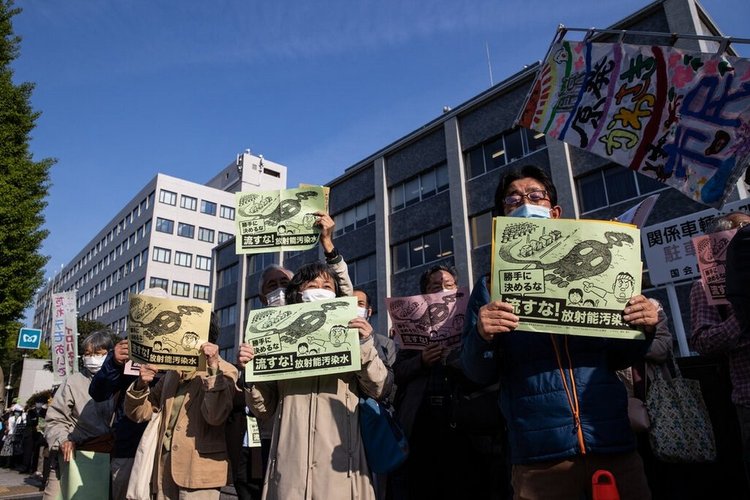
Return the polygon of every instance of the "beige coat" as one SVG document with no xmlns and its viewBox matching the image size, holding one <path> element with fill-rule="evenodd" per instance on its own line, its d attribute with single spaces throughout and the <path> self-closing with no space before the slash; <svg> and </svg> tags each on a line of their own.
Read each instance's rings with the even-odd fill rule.
<svg viewBox="0 0 750 500">
<path fill-rule="evenodd" d="M 175 483 L 182 488 L 196 489 L 217 488 L 227 485 L 228 473 L 228 460 L 224 424 L 231 411 L 237 376 L 237 368 L 220 359 L 220 375 L 209 376 L 207 372 L 197 372 L 190 382 L 184 401 L 176 421 L 171 443 L 171 475 Z M 155 411 L 163 411 L 159 432 L 152 483 L 153 488 L 159 484 L 158 480 L 163 471 L 159 470 L 163 448 L 161 439 L 171 418 L 173 402 L 180 380 L 180 373 L 172 370 L 165 373 L 156 385 L 151 390 L 136 391 L 133 384 L 128 389 L 125 400 L 125 413 L 132 420 L 140 422 L 149 421 Z"/>
<path fill-rule="evenodd" d="M 378 398 L 382 393 L 388 371 L 380 359 L 371 338 L 361 345 L 361 368 L 358 372 L 257 384 L 246 390 L 247 403 L 259 420 L 274 418 L 274 428 L 268 468 L 265 481 L 263 498 L 274 500 L 303 499 L 324 500 L 351 499 L 374 499 L 375 495 L 360 434 L 358 408 L 359 394 Z"/>
</svg>

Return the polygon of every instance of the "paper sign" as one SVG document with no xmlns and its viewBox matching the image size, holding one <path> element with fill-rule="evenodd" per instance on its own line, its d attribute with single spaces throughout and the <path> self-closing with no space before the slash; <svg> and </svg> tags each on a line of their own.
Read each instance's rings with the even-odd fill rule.
<svg viewBox="0 0 750 500">
<path fill-rule="evenodd" d="M 30 349 L 34 350 L 39 349 L 42 335 L 42 330 L 38 329 L 28 328 L 21 328 L 19 331 L 17 348 L 26 349 Z"/>
<path fill-rule="evenodd" d="M 739 178 L 750 163 L 750 59 L 694 52 L 663 46 L 557 41 L 552 47 L 534 83 L 525 107 L 519 117 L 519 124 L 603 157 L 670 185 L 692 199 L 714 207 L 722 206 Z"/>
<path fill-rule="evenodd" d="M 704 290 L 706 292 L 707 302 L 711 305 L 730 304 L 726 297 L 725 287 L 726 279 L 726 253 L 729 245 L 738 229 L 733 229 L 699 236 L 692 239 Z"/>
<path fill-rule="evenodd" d="M 317 244 L 319 236 L 318 231 L 314 226 L 316 219 L 314 212 L 326 211 L 325 188 L 321 186 L 262 192 L 236 192 L 236 221 L 237 227 L 236 250 L 238 254 L 251 254 L 277 251 L 304 250 L 312 248 Z"/>
<path fill-rule="evenodd" d="M 538 332 L 633 339 L 644 337 L 640 331 L 630 328 L 622 322 L 622 312 L 631 296 L 641 293 L 640 237 L 638 229 L 631 225 L 607 221 L 497 217 L 493 221 L 493 236 L 491 294 L 493 300 L 500 299 L 513 305 L 515 314 L 521 317 L 517 331 Z"/>
<path fill-rule="evenodd" d="M 129 294 L 128 343 L 130 358 L 136 362 L 150 364 L 162 369 L 172 369 L 186 371 L 201 369 L 199 346 L 208 341 L 208 333 L 212 305 L 204 302 L 192 301 L 181 301 L 138 294 Z"/>
<path fill-rule="evenodd" d="M 627 211 L 615 218 L 616 221 L 634 225 L 639 228 L 643 227 L 655 205 L 656 202 L 660 195 L 658 193 L 649 196 Z"/>
<path fill-rule="evenodd" d="M 244 341 L 253 345 L 255 352 L 254 360 L 246 366 L 246 381 L 250 382 L 289 379 L 356 371 L 361 368 L 359 336 L 358 331 L 347 327 L 348 322 L 357 316 L 355 297 L 339 297 L 339 298 L 250 311 Z"/>
<path fill-rule="evenodd" d="M 247 443 L 247 447 L 252 448 L 261 447 L 261 443 L 260 432 L 256 417 L 246 416 Z"/>
<path fill-rule="evenodd" d="M 457 346 L 460 342 L 463 329 L 465 313 L 469 295 L 468 289 L 464 287 L 454 291 L 395 298 L 385 298 L 392 324 L 393 338 L 400 348 L 423 350 L 432 344 L 439 343 L 448 348 Z"/>
<path fill-rule="evenodd" d="M 63 471 L 61 479 L 61 486 L 62 498 L 69 500 L 105 499 L 109 497 L 110 467 L 110 455 L 106 453 L 83 451 L 75 450 L 74 459 L 69 462 L 60 461 Z"/>
</svg>

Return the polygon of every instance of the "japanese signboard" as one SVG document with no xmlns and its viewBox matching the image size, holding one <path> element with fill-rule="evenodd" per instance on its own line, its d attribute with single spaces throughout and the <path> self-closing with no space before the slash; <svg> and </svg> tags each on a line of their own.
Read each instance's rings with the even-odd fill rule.
<svg viewBox="0 0 750 500">
<path fill-rule="evenodd" d="M 642 338 L 642 333 L 623 324 L 622 312 L 631 296 L 641 293 L 641 270 L 639 230 L 631 225 L 607 221 L 497 217 L 493 221 L 492 273 L 490 290 L 492 299 L 500 299 L 514 306 L 514 313 L 520 317 L 518 331 L 595 336 L 629 339 Z"/>
<path fill-rule="evenodd" d="M 56 383 L 61 382 L 70 374 L 78 371 L 77 320 L 76 291 L 65 292 L 52 294 L 53 309 L 52 314 L 52 329 L 51 342 L 53 377 Z"/>
<path fill-rule="evenodd" d="M 300 378 L 356 371 L 361 368 L 359 336 L 358 331 L 347 327 L 348 323 L 357 316 L 356 297 L 339 297 L 339 298 L 254 310 L 249 312 L 244 342 L 252 344 L 255 352 L 254 360 L 246 366 L 246 381 L 251 382 Z"/>
<path fill-rule="evenodd" d="M 703 234 L 714 219 L 722 214 L 737 211 L 750 212 L 750 199 L 744 199 L 726 204 L 721 212 L 714 209 L 708 209 L 661 223 L 642 228 L 641 236 L 644 255 L 651 283 L 657 285 L 698 278 L 700 273 L 692 242 L 692 238 Z"/>
<path fill-rule="evenodd" d="M 400 348 L 422 350 L 432 344 L 439 343 L 448 348 L 455 347 L 460 343 L 469 293 L 466 287 L 457 290 L 440 292 L 430 294 L 393 298 L 386 298 L 388 313 L 391 319 L 393 338 Z"/>
<path fill-rule="evenodd" d="M 726 255 L 729 244 L 736 233 L 737 229 L 726 230 L 696 237 L 692 239 L 698 263 L 702 283 L 708 303 L 712 305 L 729 304 L 725 294 L 726 271 Z"/>
<path fill-rule="evenodd" d="M 204 302 L 176 300 L 131 293 L 129 299 L 128 330 L 128 345 L 131 359 L 136 362 L 150 364 L 162 369 L 171 369 L 183 371 L 190 371 L 201 369 L 204 361 L 199 352 L 199 346 L 208 341 L 211 310 L 211 305 Z"/>
<path fill-rule="evenodd" d="M 564 41 L 556 41 L 534 83 L 526 106 L 521 112 L 519 124 L 608 159 L 666 183 L 692 199 L 718 208 L 724 203 L 734 184 L 750 163 L 750 59 L 692 52 L 670 47 Z"/>
<path fill-rule="evenodd" d="M 306 250 L 314 247 L 318 240 L 318 232 L 314 225 L 316 219 L 314 212 L 326 211 L 326 188 L 319 186 L 264 192 L 244 192 L 236 193 L 237 214 L 236 219 L 237 228 L 236 253 L 260 253 L 276 251 Z"/>
</svg>

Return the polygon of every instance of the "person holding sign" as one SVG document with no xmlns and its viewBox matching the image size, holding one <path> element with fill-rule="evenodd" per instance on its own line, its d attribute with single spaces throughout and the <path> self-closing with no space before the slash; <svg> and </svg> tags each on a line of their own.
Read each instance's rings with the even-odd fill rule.
<svg viewBox="0 0 750 500">
<path fill-rule="evenodd" d="M 359 334 L 361 367 L 359 371 L 250 384 L 245 389 L 247 403 L 260 421 L 275 419 L 269 464 L 266 474 L 263 499 L 319 498 L 334 499 L 375 499 L 375 494 L 360 434 L 358 411 L 359 397 L 366 395 L 377 399 L 381 398 L 388 373 L 373 344 L 373 330 L 368 321 L 356 316 L 347 325 L 349 329 L 356 329 Z M 286 301 L 290 304 L 319 301 L 344 296 L 336 272 L 326 264 L 315 262 L 301 267 L 290 281 L 286 290 Z M 252 344 L 242 343 L 237 361 L 243 366 L 254 359 L 255 353 Z"/>
<path fill-rule="evenodd" d="M 501 380 L 500 405 L 507 423 L 513 487 L 516 498 L 545 499 L 570 499 L 591 493 L 591 478 L 596 469 L 605 469 L 614 474 L 622 500 L 651 498 L 641 460 L 636 451 L 636 441 L 628 420 L 626 392 L 615 371 L 629 366 L 643 357 L 653 337 L 658 319 L 657 308 L 643 295 L 635 295 L 623 306 L 622 321 L 645 332 L 645 339 L 638 340 L 525 332 L 516 331 L 520 322 L 511 304 L 499 300 L 491 301 L 486 275 L 475 286 L 467 310 L 462 358 L 465 373 L 476 382 L 485 384 Z M 558 206 L 555 186 L 545 172 L 536 167 L 528 166 L 503 176 L 495 195 L 495 215 L 559 219 L 563 210 Z"/>
<path fill-rule="evenodd" d="M 156 412 L 162 412 L 151 484 L 157 499 L 187 499 L 194 498 L 219 500 L 220 488 L 227 483 L 229 468 L 225 436 L 225 423 L 232 409 L 236 382 L 238 375 L 235 367 L 220 358 L 218 346 L 214 343 L 218 335 L 218 326 L 214 320 L 209 325 L 208 341 L 199 346 L 200 355 L 205 358 L 206 370 L 188 371 L 168 370 L 152 389 L 150 385 L 158 371 L 155 367 L 147 364 L 141 365 L 139 378 L 128 388 L 125 399 L 125 414 L 132 420 L 139 423 L 149 421 Z"/>
</svg>

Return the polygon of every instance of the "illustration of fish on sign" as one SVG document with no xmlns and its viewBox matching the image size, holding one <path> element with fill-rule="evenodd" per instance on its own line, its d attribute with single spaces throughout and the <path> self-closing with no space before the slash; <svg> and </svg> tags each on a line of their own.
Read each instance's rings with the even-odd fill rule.
<svg viewBox="0 0 750 500">
<path fill-rule="evenodd" d="M 518 124 L 601 156 L 672 186 L 692 199 L 717 208 L 723 205 L 737 181 L 750 163 L 750 59 L 693 52 L 666 46 L 564 41 L 565 29 L 561 28 L 539 73 L 518 119 Z"/>
</svg>

